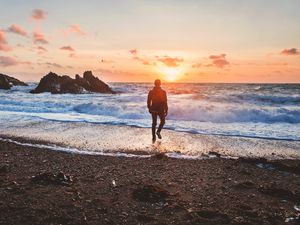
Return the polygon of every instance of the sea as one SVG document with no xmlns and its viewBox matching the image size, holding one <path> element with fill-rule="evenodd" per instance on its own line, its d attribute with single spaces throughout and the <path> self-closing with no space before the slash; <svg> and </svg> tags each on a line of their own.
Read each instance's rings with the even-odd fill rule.
<svg viewBox="0 0 300 225">
<path fill-rule="evenodd" d="M 169 109 L 165 129 L 187 133 L 211 135 L 245 137 L 249 138 L 294 141 L 300 141 L 300 84 L 228 84 L 194 83 L 166 83 L 161 87 L 167 91 Z M 147 109 L 147 93 L 153 88 L 153 83 L 109 83 L 112 88 L 118 94 L 100 94 L 96 93 L 74 94 L 53 94 L 47 93 L 33 94 L 29 92 L 36 87 L 38 83 L 31 83 L 26 87 L 16 86 L 9 90 L 0 90 L 0 120 L 17 123 L 17 121 L 59 121 L 63 123 L 77 122 L 89 124 L 104 124 L 131 127 L 138 127 L 147 128 L 151 127 L 151 116 Z"/>
</svg>

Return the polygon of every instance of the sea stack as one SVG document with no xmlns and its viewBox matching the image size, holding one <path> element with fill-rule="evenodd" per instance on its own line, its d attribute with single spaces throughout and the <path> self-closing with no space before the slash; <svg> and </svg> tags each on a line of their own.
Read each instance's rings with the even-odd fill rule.
<svg viewBox="0 0 300 225">
<path fill-rule="evenodd" d="M 36 93 L 49 92 L 53 94 L 61 94 L 68 93 L 77 94 L 81 94 L 85 92 L 110 93 L 111 94 L 115 93 L 108 85 L 93 75 L 91 71 L 85 71 L 82 78 L 77 74 L 75 80 L 66 75 L 61 76 L 56 74 L 52 72 L 49 73 L 41 79 L 39 84 L 35 89 L 30 92 L 32 93 Z"/>
<path fill-rule="evenodd" d="M 13 86 L 28 86 L 27 84 L 13 77 L 3 74 L 0 73 L 0 89 L 3 89 L 8 90 Z"/>
</svg>

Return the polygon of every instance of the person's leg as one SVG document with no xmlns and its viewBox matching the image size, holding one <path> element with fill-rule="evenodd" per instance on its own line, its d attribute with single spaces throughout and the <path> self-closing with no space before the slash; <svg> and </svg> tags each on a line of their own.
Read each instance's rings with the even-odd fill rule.
<svg viewBox="0 0 300 225">
<path fill-rule="evenodd" d="M 152 116 L 152 138 L 154 142 L 156 138 L 155 134 L 157 122 L 157 114 L 153 113 L 151 114 Z"/>
<path fill-rule="evenodd" d="M 161 138 L 161 137 L 160 133 L 165 123 L 165 115 L 162 113 L 159 114 L 160 122 L 159 126 L 157 130 L 157 135 L 159 138 L 160 140 Z"/>
</svg>

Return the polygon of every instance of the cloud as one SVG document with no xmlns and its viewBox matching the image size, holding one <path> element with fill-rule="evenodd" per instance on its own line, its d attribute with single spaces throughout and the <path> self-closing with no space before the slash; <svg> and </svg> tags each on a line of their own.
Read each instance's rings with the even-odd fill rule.
<svg viewBox="0 0 300 225">
<path fill-rule="evenodd" d="M 133 59 L 139 61 L 140 63 L 141 61 L 143 65 L 152 65 L 151 62 L 147 61 L 149 60 L 143 59 L 142 58 L 135 56 L 137 57 L 133 57 Z"/>
<path fill-rule="evenodd" d="M 42 54 L 46 52 L 47 52 L 49 51 L 45 48 L 41 46 L 39 46 L 37 47 L 38 53 L 38 54 Z"/>
<path fill-rule="evenodd" d="M 71 25 L 70 28 L 69 28 L 71 32 L 76 33 L 80 35 L 86 35 L 86 34 L 82 29 L 80 26 L 81 25 L 76 24 L 75 25 Z"/>
<path fill-rule="evenodd" d="M 15 58 L 12 57 L 0 56 L 0 66 L 3 67 L 15 66 L 20 64 L 31 65 L 32 65 L 32 63 L 27 61 L 19 61 Z"/>
<path fill-rule="evenodd" d="M 32 19 L 37 21 L 42 20 L 44 20 L 46 17 L 47 12 L 46 14 L 46 12 L 40 9 L 36 9 L 32 11 L 31 17 Z"/>
<path fill-rule="evenodd" d="M 217 67 L 219 68 L 223 68 L 225 66 L 231 64 L 226 60 L 225 56 L 226 58 L 226 54 L 222 54 L 218 55 L 212 55 L 208 57 L 212 60 L 212 64 Z"/>
<path fill-rule="evenodd" d="M 69 54 L 69 57 L 72 58 L 80 58 L 73 52 Z"/>
<path fill-rule="evenodd" d="M 11 51 L 12 49 L 7 43 L 4 31 L 1 31 L 0 29 L 0 51 Z"/>
<path fill-rule="evenodd" d="M 63 50 L 73 52 L 76 50 L 70 46 L 63 46 L 59 49 Z"/>
<path fill-rule="evenodd" d="M 130 55 L 131 53 L 133 57 L 131 58 L 133 59 L 140 62 L 144 65 L 154 65 L 157 63 L 153 62 L 150 62 L 149 60 L 142 58 L 139 56 L 138 55 L 138 50 L 136 49 L 131 49 L 130 51 L 129 49 Z"/>
<path fill-rule="evenodd" d="M 88 34 L 84 31 L 83 30 L 80 25 L 76 24 L 72 24 L 74 25 L 71 25 L 67 28 L 66 29 L 61 31 L 64 36 L 67 37 L 71 35 L 72 34 L 74 34 L 78 36 L 85 36 Z"/>
<path fill-rule="evenodd" d="M 192 65 L 192 68 L 198 68 L 203 66 L 202 63 L 196 63 Z"/>
<path fill-rule="evenodd" d="M 132 49 L 128 51 L 133 55 L 137 55 L 138 52 L 137 49 Z"/>
<path fill-rule="evenodd" d="M 166 66 L 173 67 L 177 67 L 181 64 L 180 63 L 184 61 L 182 58 L 173 57 L 165 56 L 162 58 L 157 57 L 157 60 L 162 63 L 166 65 Z"/>
<path fill-rule="evenodd" d="M 12 24 L 7 30 L 9 32 L 17 34 L 23 36 L 27 36 L 27 32 L 20 26 L 16 24 Z"/>
<path fill-rule="evenodd" d="M 295 48 L 289 48 L 291 49 L 286 49 L 282 50 L 280 54 L 285 55 L 300 55 L 300 52 Z"/>
<path fill-rule="evenodd" d="M 49 43 L 46 39 L 44 35 L 45 34 L 43 34 L 39 32 L 33 32 L 33 42 L 36 44 L 47 44 Z"/>
<path fill-rule="evenodd" d="M 84 36 L 88 34 L 84 31 L 83 30 L 80 25 L 76 24 L 72 24 L 74 25 L 70 25 L 67 29 L 62 31 L 65 36 L 69 36 L 71 34 L 76 34 L 82 36 Z"/>
<path fill-rule="evenodd" d="M 54 68 L 52 67 L 57 68 L 65 68 L 63 66 L 57 63 L 47 62 L 46 63 L 42 63 L 42 64 L 47 66 L 49 68 Z"/>
<path fill-rule="evenodd" d="M 127 77 L 131 77 L 131 78 L 136 76 L 140 76 L 140 74 L 136 74 L 128 71 L 119 70 L 115 69 L 107 69 L 97 68 L 99 69 L 95 69 L 92 71 L 103 74 L 104 75 L 114 76 Z"/>
</svg>

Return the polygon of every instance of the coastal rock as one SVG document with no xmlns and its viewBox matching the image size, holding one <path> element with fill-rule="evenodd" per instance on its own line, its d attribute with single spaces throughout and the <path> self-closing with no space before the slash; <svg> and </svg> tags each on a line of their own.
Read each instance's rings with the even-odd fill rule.
<svg viewBox="0 0 300 225">
<path fill-rule="evenodd" d="M 8 90 L 13 86 L 27 86 L 27 84 L 15 78 L 4 74 L 0 74 L 0 89 L 3 89 Z"/>
<path fill-rule="evenodd" d="M 92 92 L 107 93 L 114 93 L 110 87 L 105 83 L 98 78 L 93 75 L 92 72 L 93 71 L 87 71 L 83 73 L 83 78 L 82 78 L 78 75 L 76 75 L 76 80 L 78 84 L 82 86 L 85 90 Z"/>
<path fill-rule="evenodd" d="M 68 93 L 77 94 L 84 93 L 84 91 L 104 93 L 114 93 L 108 85 L 103 82 L 93 75 L 91 71 L 86 71 L 81 78 L 78 74 L 74 80 L 68 76 L 64 75 L 65 76 L 60 76 L 52 72 L 43 77 L 38 85 L 35 89 L 30 92 L 32 93 L 36 93 L 49 92 L 53 94 L 57 94 Z"/>
</svg>

